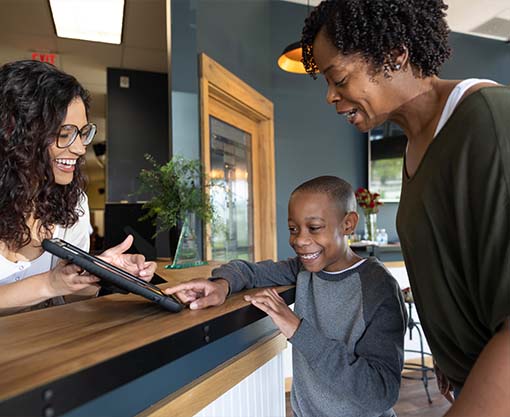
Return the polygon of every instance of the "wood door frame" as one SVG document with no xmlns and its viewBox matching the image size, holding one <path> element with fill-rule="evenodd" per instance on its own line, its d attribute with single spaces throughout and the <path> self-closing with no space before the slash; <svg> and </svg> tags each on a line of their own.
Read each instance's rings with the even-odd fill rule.
<svg viewBox="0 0 510 417">
<path fill-rule="evenodd" d="M 276 216 L 274 130 L 274 108 L 273 103 L 243 81 L 202 52 L 199 56 L 200 82 L 200 117 L 201 139 L 201 153 L 202 163 L 206 173 L 210 173 L 210 127 L 209 118 L 210 114 L 209 101 L 213 99 L 236 112 L 248 118 L 256 123 L 257 133 L 252 148 L 252 176 L 253 198 L 253 230 L 254 260 L 258 261 L 266 259 L 276 260 L 277 252 L 276 229 Z M 203 240 L 206 259 L 211 259 L 212 253 L 210 242 L 210 227 L 206 226 Z"/>
</svg>

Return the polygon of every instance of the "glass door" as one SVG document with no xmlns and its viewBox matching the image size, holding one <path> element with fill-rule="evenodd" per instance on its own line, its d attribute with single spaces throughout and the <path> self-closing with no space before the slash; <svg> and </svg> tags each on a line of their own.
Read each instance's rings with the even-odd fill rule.
<svg viewBox="0 0 510 417">
<path fill-rule="evenodd" d="M 254 260 L 253 239 L 253 200 L 252 177 L 252 135 L 213 116 L 210 116 L 210 174 L 213 185 L 210 191 L 212 202 L 216 212 L 216 218 L 212 225 L 211 236 L 212 259 L 222 261 L 234 259 Z"/>
</svg>

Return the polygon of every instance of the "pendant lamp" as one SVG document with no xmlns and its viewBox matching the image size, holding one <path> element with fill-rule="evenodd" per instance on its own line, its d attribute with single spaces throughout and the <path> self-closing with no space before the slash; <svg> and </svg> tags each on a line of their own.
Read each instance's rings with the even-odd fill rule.
<svg viewBox="0 0 510 417">
<path fill-rule="evenodd" d="M 299 41 L 291 44 L 286 47 L 281 54 L 277 61 L 278 65 L 282 70 L 293 73 L 302 74 L 306 74 L 306 71 L 301 61 L 302 57 L 302 51 L 301 42 Z M 307 17 L 309 14 L 309 0 L 307 0 Z"/>
<path fill-rule="evenodd" d="M 300 42 L 296 42 L 287 46 L 282 53 L 278 59 L 278 65 L 282 70 L 293 73 L 304 74 L 306 73 L 305 69 L 301 61 L 302 57 L 302 48 Z"/>
</svg>

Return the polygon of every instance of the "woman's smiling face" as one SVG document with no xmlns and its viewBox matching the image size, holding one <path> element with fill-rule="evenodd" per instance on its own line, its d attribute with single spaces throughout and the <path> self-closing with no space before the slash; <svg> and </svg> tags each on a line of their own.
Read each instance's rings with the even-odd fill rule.
<svg viewBox="0 0 510 417">
<path fill-rule="evenodd" d="M 365 132 L 383 123 L 388 117 L 390 110 L 389 102 L 392 97 L 387 87 L 390 80 L 384 77 L 383 72 L 375 73 L 371 70 L 371 66 L 360 54 L 342 55 L 327 36 L 323 28 L 317 35 L 313 43 L 313 58 L 328 85 L 327 94 L 327 103 L 335 105 L 337 113 L 346 117 L 347 121 L 356 127 L 359 131 Z"/>
<path fill-rule="evenodd" d="M 83 144 L 79 133 L 75 140 L 69 147 L 63 148 L 58 148 L 56 139 L 50 146 L 49 151 L 50 159 L 54 176 L 55 183 L 62 185 L 66 185 L 71 183 L 73 179 L 76 166 L 78 159 L 86 153 L 86 148 Z M 82 99 L 78 97 L 71 101 L 67 109 L 67 113 L 62 125 L 75 125 L 80 129 L 87 124 L 87 120 L 85 106 Z"/>
<path fill-rule="evenodd" d="M 306 270 L 313 272 L 324 270 L 333 272 L 342 269 L 347 246 L 345 235 L 344 213 L 340 213 L 340 209 L 330 198 L 327 194 L 318 192 L 299 191 L 292 194 L 289 203 L 288 211 L 289 243 L 299 257 Z"/>
</svg>

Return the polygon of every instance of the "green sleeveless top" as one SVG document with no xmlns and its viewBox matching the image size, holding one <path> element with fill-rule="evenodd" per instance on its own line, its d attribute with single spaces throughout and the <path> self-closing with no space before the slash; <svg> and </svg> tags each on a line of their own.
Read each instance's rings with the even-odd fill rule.
<svg viewBox="0 0 510 417">
<path fill-rule="evenodd" d="M 404 171 L 401 198 L 397 218 L 397 228 L 408 273 L 420 320 L 434 357 L 440 368 L 455 386 L 462 386 L 482 350 L 510 313 L 510 87 L 490 87 L 478 90 L 463 100 L 430 145 L 413 177 L 408 178 Z"/>
</svg>

